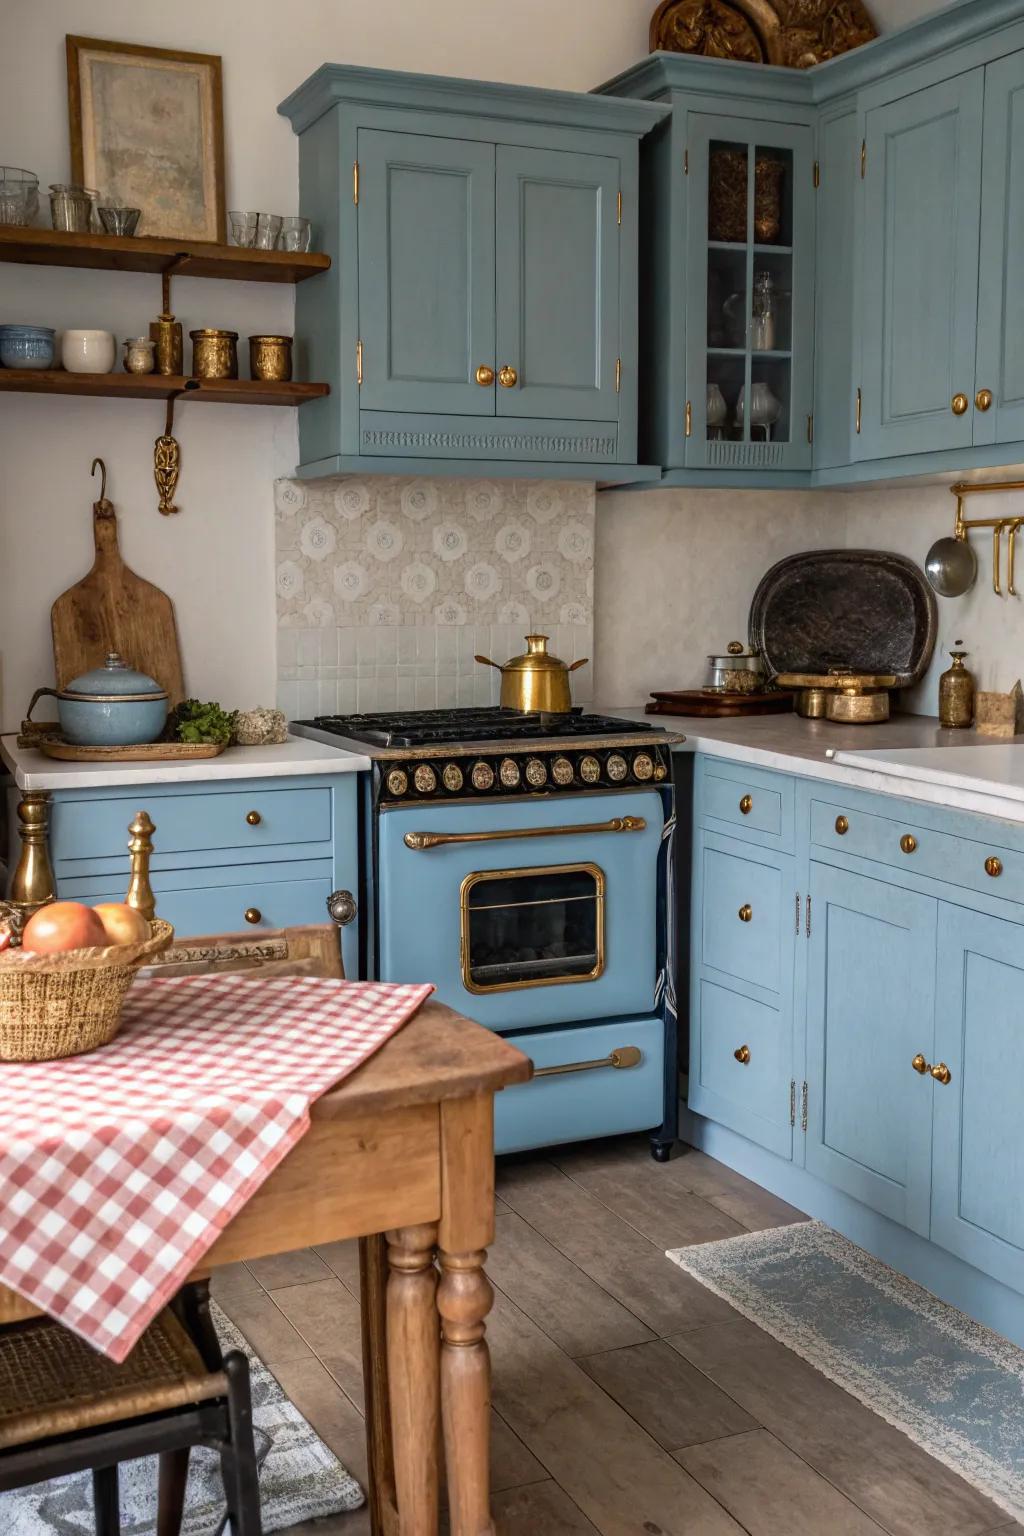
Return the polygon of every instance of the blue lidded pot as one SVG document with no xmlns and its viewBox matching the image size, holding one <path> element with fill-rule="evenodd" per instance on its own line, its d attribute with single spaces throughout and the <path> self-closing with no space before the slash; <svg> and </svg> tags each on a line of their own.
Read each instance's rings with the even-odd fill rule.
<svg viewBox="0 0 1024 1536">
<path fill-rule="evenodd" d="M 154 679 L 130 668 L 115 651 L 107 655 L 104 664 L 71 681 L 65 689 L 40 688 L 36 691 L 29 707 L 28 717 L 39 698 L 49 695 L 57 699 L 61 731 L 70 744 L 82 746 L 126 746 L 152 743 L 161 735 L 169 709 L 167 693 Z"/>
</svg>

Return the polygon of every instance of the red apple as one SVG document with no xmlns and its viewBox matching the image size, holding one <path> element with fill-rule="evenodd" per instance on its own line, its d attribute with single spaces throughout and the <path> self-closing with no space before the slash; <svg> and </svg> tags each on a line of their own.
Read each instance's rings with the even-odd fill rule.
<svg viewBox="0 0 1024 1536">
<path fill-rule="evenodd" d="M 79 948 L 102 947 L 109 943 L 102 921 L 91 908 L 80 903 L 67 901 L 57 901 L 45 905 L 35 912 L 25 925 L 22 937 L 23 951 L 40 954 L 57 953 Z"/>
<path fill-rule="evenodd" d="M 151 932 L 149 921 L 133 908 L 124 903 L 105 903 L 97 905 L 92 909 L 101 922 L 105 931 L 107 943 L 112 945 L 140 943 L 150 938 Z"/>
</svg>

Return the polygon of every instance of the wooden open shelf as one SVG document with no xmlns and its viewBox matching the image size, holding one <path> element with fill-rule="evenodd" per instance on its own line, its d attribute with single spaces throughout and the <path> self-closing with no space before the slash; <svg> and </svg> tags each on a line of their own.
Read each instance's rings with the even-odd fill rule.
<svg viewBox="0 0 1024 1536">
<path fill-rule="evenodd" d="M 286 406 L 295 406 L 329 394 L 327 383 L 305 382 L 274 382 L 258 380 L 206 380 L 155 374 L 141 375 L 118 372 L 103 374 L 78 374 L 60 370 L 0 369 L 0 391 L 40 393 L 81 396 L 164 400 L 171 398 L 209 403 Z"/>
<path fill-rule="evenodd" d="M 72 233 L 43 229 L 0 226 L 0 262 L 141 272 L 159 274 L 170 272 L 177 276 L 283 283 L 295 283 L 330 269 L 330 257 L 318 252 L 300 253 L 258 250 L 204 242 L 146 237 L 123 237 L 92 233 Z"/>
</svg>

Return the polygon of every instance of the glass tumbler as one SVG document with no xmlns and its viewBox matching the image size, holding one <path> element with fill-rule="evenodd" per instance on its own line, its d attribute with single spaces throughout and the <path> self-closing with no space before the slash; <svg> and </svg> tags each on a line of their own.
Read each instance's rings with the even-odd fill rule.
<svg viewBox="0 0 1024 1536">
<path fill-rule="evenodd" d="M 298 216 L 290 216 L 283 219 L 279 242 L 280 250 L 291 252 L 308 252 L 311 244 L 311 225 L 308 219 Z"/>
<path fill-rule="evenodd" d="M 282 216 L 266 213 L 258 213 L 255 243 L 255 247 L 264 250 L 275 250 L 282 225 Z"/>
<path fill-rule="evenodd" d="M 51 221 L 53 229 L 64 232 L 86 232 L 90 230 L 93 203 L 98 199 L 99 193 L 75 184 L 50 184 Z"/>
<path fill-rule="evenodd" d="M 253 247 L 256 241 L 257 227 L 259 215 L 254 212 L 229 211 L 229 218 L 232 238 L 236 246 L 247 248 Z"/>
</svg>

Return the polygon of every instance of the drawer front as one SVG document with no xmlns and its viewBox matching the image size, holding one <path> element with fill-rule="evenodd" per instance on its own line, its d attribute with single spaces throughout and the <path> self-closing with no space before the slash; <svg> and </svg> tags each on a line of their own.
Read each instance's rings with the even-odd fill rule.
<svg viewBox="0 0 1024 1536">
<path fill-rule="evenodd" d="M 254 849 L 327 842 L 332 836 L 331 790 L 324 788 L 252 790 L 152 797 L 147 802 L 144 787 L 128 798 L 57 802 L 54 808 L 51 837 L 52 856 L 58 865 L 67 861 L 116 857 L 127 849 L 128 827 L 141 805 L 146 805 L 157 828 L 154 838 L 154 868 L 159 868 L 161 855 Z"/>
<path fill-rule="evenodd" d="M 531 1058 L 537 1069 L 600 1060 L 632 1046 L 641 1054 L 635 1066 L 600 1066 L 573 1072 L 536 1077 L 529 1083 L 508 1088 L 495 1096 L 495 1140 L 497 1153 L 525 1150 L 541 1146 L 656 1128 L 664 1119 L 664 1066 L 665 1026 L 660 1018 L 646 1017 L 571 1028 L 509 1034 L 505 1038 Z"/>
<path fill-rule="evenodd" d="M 326 877 L 291 881 L 255 881 L 242 884 L 190 889 L 161 889 L 159 878 L 153 880 L 158 914 L 173 925 L 178 936 L 185 937 L 245 931 L 252 927 L 252 932 L 306 924 L 324 924 L 328 919 L 326 904 L 332 890 L 331 879 Z M 75 896 L 91 905 L 124 899 L 124 888 Z"/>
<path fill-rule="evenodd" d="M 1024 901 L 1024 853 L 1003 846 L 922 827 L 912 821 L 879 816 L 832 802 L 814 801 L 811 808 L 811 845 L 879 862 L 911 873 L 1008 900 Z"/>
<path fill-rule="evenodd" d="M 780 991 L 781 959 L 782 874 L 778 868 L 714 848 L 703 848 L 702 964 L 776 993 Z M 785 909 L 792 925 L 791 903 Z"/>
<path fill-rule="evenodd" d="M 794 781 L 789 777 L 707 757 L 703 763 L 698 804 L 700 818 L 705 825 L 710 821 L 727 824 L 735 834 L 767 846 L 789 849 L 792 845 L 794 820 Z"/>
<path fill-rule="evenodd" d="M 731 1128 L 784 1156 L 791 1156 L 789 1026 L 778 1010 L 705 979 L 697 987 L 697 1016 L 691 1036 L 691 1068 L 688 1101 L 691 1109 Z"/>
</svg>

